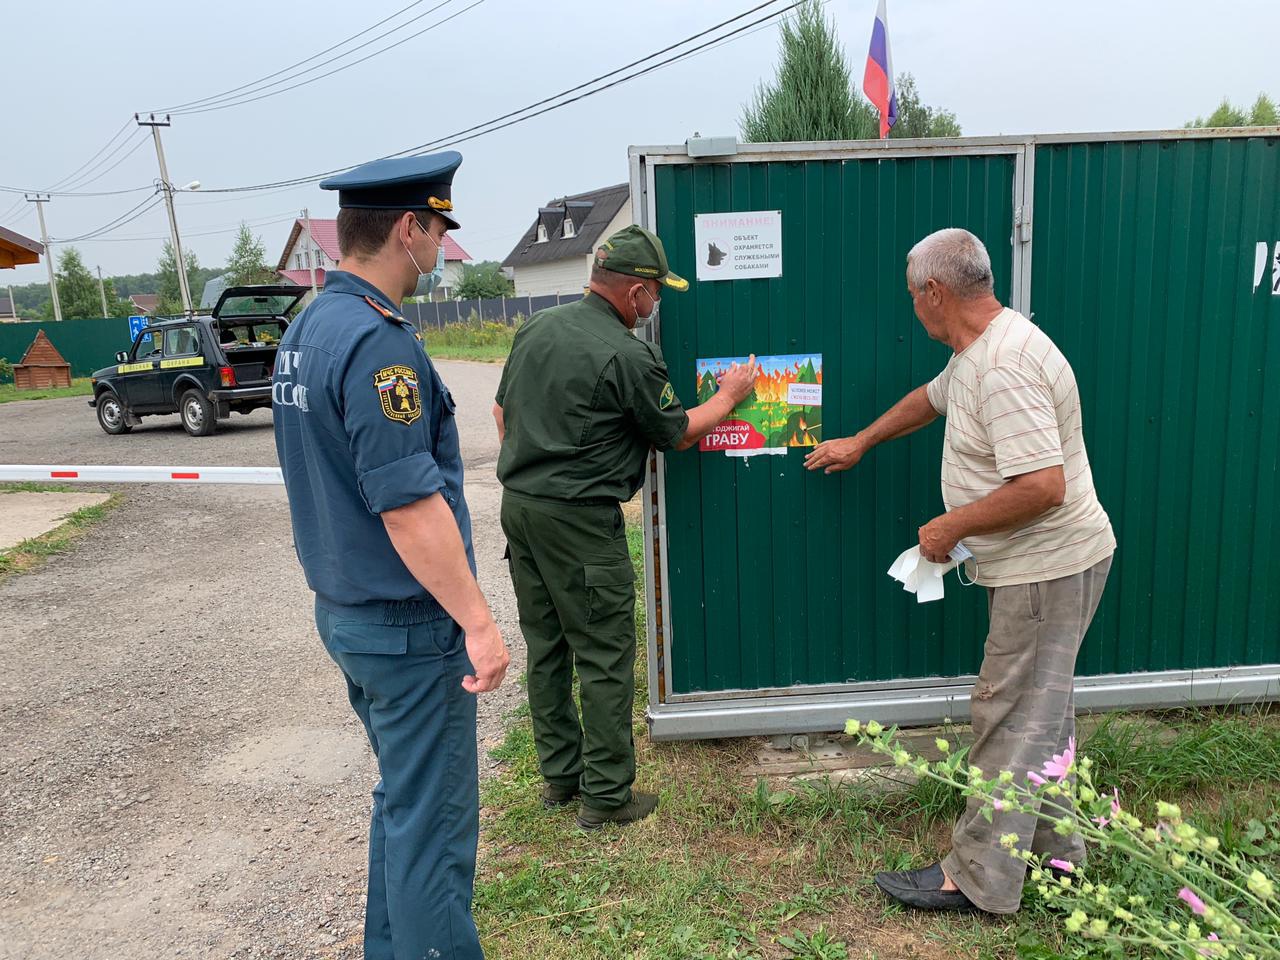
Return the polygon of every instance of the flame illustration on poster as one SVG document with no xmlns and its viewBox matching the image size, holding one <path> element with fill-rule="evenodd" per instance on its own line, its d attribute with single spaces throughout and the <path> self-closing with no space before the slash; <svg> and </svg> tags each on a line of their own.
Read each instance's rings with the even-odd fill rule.
<svg viewBox="0 0 1280 960">
<path fill-rule="evenodd" d="M 700 451 L 723 451 L 732 455 L 751 455 L 757 452 L 785 451 L 789 447 L 813 447 L 822 440 L 822 357 L 820 353 L 757 357 L 761 368 L 753 392 L 733 410 L 730 416 L 699 442 Z M 697 403 L 704 403 L 716 392 L 718 381 L 733 363 L 747 363 L 748 356 L 696 359 Z"/>
</svg>

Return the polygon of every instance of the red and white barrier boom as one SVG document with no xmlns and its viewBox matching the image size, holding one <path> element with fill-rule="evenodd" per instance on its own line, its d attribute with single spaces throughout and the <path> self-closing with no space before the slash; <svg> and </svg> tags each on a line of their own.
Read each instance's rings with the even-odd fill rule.
<svg viewBox="0 0 1280 960">
<path fill-rule="evenodd" d="M 116 482 L 283 485 L 281 469 L 273 467 L 176 466 L 19 465 L 0 464 L 0 481 Z"/>
</svg>

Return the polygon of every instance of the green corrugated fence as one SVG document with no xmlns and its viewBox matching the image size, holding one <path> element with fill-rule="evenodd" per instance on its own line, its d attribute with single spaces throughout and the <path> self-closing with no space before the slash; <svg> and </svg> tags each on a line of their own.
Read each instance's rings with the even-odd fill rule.
<svg viewBox="0 0 1280 960">
<path fill-rule="evenodd" d="M 84 377 L 101 368 L 113 364 L 116 351 L 129 349 L 131 343 L 127 318 L 96 318 L 55 321 L 0 323 L 0 355 L 16 365 L 38 333 L 42 329 L 66 361 L 70 363 L 73 377 Z"/>
<path fill-rule="evenodd" d="M 877 450 L 857 469 L 835 477 L 803 470 L 804 449 L 749 460 L 693 451 L 665 458 L 672 638 L 669 675 L 674 692 L 772 688 L 863 680 L 954 675 L 976 670 L 981 654 L 982 591 L 951 588 L 942 604 L 917 605 L 884 573 L 895 556 L 915 542 L 917 526 L 942 511 L 938 474 L 941 422 L 915 437 Z M 823 437 L 850 434 L 945 366 L 948 354 L 914 320 L 904 278 L 906 254 L 918 239 L 935 229 L 963 222 L 997 252 L 1008 249 L 1016 162 L 1010 155 L 656 166 L 657 224 L 677 274 L 696 276 L 692 226 L 694 213 L 781 209 L 786 262 L 781 278 L 693 284 L 690 293 L 663 297 L 662 348 L 679 393 L 692 403 L 695 358 L 812 352 L 824 355 Z M 1008 256 L 993 256 L 998 295 L 1008 300 L 1011 280 Z"/>
<path fill-rule="evenodd" d="M 1113 690 L 1092 694 L 1095 703 L 1180 702 L 1187 697 L 1276 696 L 1272 666 L 1280 660 L 1280 359 L 1280 133 L 1171 134 L 958 141 L 901 145 L 752 145 L 728 161 L 638 150 L 647 219 L 664 239 L 675 272 L 696 277 L 695 214 L 781 210 L 784 265 L 780 278 L 701 283 L 663 298 L 660 342 L 678 393 L 693 401 L 696 358 L 768 354 L 823 354 L 823 438 L 849 436 L 943 368 L 948 355 L 917 323 L 905 285 L 905 256 L 914 242 L 941 226 L 966 226 L 987 243 L 1001 300 L 1031 313 L 1071 361 L 1079 383 L 1088 449 L 1099 494 L 1120 545 L 1107 592 L 1080 659 L 1080 678 L 1119 675 Z M 797 726 L 818 713 L 774 705 L 812 689 L 899 690 L 903 717 L 942 715 L 947 706 L 912 708 L 912 689 L 944 702 L 947 679 L 974 673 L 982 657 L 986 593 L 949 579 L 944 602 L 917 606 L 885 573 L 893 558 L 916 541 L 917 527 L 939 513 L 940 423 L 874 451 L 855 469 L 835 477 L 805 472 L 802 450 L 747 459 L 692 452 L 665 455 L 657 487 L 665 513 L 655 587 L 667 586 L 653 620 L 657 706 L 675 697 L 668 735 L 786 729 L 768 709 L 791 710 Z M 720 704 L 703 718 L 673 709 L 697 700 Z M 1143 677 L 1164 672 L 1167 692 L 1146 696 Z"/>
</svg>

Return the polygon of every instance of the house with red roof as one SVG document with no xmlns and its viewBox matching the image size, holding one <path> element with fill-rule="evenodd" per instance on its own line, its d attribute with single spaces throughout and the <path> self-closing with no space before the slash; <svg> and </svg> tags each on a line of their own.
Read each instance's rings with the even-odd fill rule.
<svg viewBox="0 0 1280 960">
<path fill-rule="evenodd" d="M 159 294 L 134 294 L 129 297 L 133 311 L 136 311 L 136 315 L 153 316 L 158 306 Z"/>
<path fill-rule="evenodd" d="M 311 286 L 311 270 L 314 264 L 316 287 L 322 289 L 325 282 L 325 274 L 328 269 L 339 269 L 341 255 L 337 239 L 336 219 L 311 218 L 309 235 L 306 220 L 296 219 L 276 268 L 278 273 L 285 281 L 303 286 Z M 433 299 L 439 300 L 451 298 L 452 290 L 461 279 L 463 263 L 471 262 L 471 256 L 450 236 L 446 234 L 444 279 L 440 288 L 435 291 Z"/>
</svg>

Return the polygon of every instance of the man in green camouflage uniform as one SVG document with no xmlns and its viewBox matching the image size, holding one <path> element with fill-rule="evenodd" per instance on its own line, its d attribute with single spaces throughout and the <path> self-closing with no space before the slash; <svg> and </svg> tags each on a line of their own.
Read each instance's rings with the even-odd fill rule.
<svg viewBox="0 0 1280 960">
<path fill-rule="evenodd" d="M 686 412 L 677 397 L 658 346 L 633 336 L 634 327 L 654 321 L 663 289 L 686 291 L 688 282 L 671 273 L 659 238 L 633 225 L 611 236 L 597 251 L 585 299 L 538 313 L 518 332 L 496 396 L 494 413 L 503 442 L 496 472 L 504 488 L 501 517 L 507 542 L 522 631 L 528 648 L 528 690 L 539 761 L 544 778 L 543 801 L 550 807 L 581 799 L 577 822 L 585 829 L 632 822 L 653 813 L 658 797 L 632 791 L 635 769 L 632 721 L 635 652 L 634 581 L 620 505 L 639 489 L 650 449 L 685 449 L 694 445 L 752 391 L 759 368 L 753 361 L 729 370 L 711 400 Z M 575 665 L 581 685 L 581 722 L 571 692 Z"/>
</svg>

